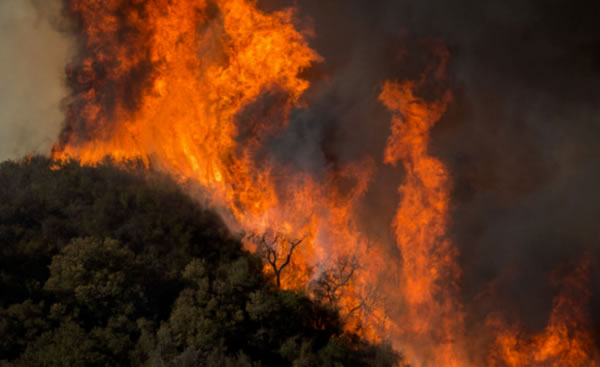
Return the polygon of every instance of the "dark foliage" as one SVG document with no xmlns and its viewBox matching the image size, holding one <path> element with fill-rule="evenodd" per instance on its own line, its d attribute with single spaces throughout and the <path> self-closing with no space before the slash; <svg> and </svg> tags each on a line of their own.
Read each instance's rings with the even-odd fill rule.
<svg viewBox="0 0 600 367">
<path fill-rule="evenodd" d="M 46 158 L 33 157 L 21 162 L 3 162 L 0 167 L 0 359 L 19 366 L 107 366 L 111 365 L 218 366 L 390 366 L 400 362 L 396 353 L 386 346 L 373 345 L 343 331 L 343 325 L 335 310 L 294 292 L 280 290 L 262 276 L 260 260 L 242 249 L 240 242 L 231 236 L 219 218 L 212 212 L 201 208 L 183 194 L 173 182 L 163 176 L 149 173 L 135 161 L 118 169 L 108 161 L 96 167 L 84 167 L 75 162 L 67 162 L 58 167 Z"/>
</svg>

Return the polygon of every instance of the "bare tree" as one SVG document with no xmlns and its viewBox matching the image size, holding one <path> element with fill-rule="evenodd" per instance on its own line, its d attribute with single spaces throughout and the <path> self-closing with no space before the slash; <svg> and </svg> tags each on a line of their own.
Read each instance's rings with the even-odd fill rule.
<svg viewBox="0 0 600 367">
<path fill-rule="evenodd" d="M 274 274 L 277 286 L 281 288 L 281 277 L 282 271 L 290 264 L 295 249 L 303 242 L 305 237 L 297 240 L 290 240 L 287 236 L 277 233 L 274 234 L 266 233 L 261 236 L 250 236 L 250 239 L 254 241 L 257 245 L 257 254 L 269 264 Z"/>
<path fill-rule="evenodd" d="M 317 281 L 315 282 L 314 291 L 316 298 L 323 300 L 331 304 L 337 304 L 343 296 L 344 289 L 348 286 L 352 279 L 355 275 L 360 266 L 358 259 L 354 256 L 342 256 L 336 260 L 332 267 L 323 272 Z"/>
<path fill-rule="evenodd" d="M 351 319 L 357 320 L 359 326 L 361 321 L 368 320 L 383 328 L 387 320 L 380 320 L 382 313 L 378 312 L 384 307 L 384 299 L 380 288 L 376 284 L 366 283 L 354 283 L 361 270 L 360 262 L 356 256 L 349 256 L 345 255 L 338 258 L 329 269 L 325 270 L 318 279 L 312 285 L 312 289 L 314 297 L 321 302 L 335 306 L 344 306 L 340 310 L 340 314 L 345 323 Z M 342 299 L 344 299 L 343 305 L 340 305 Z"/>
</svg>

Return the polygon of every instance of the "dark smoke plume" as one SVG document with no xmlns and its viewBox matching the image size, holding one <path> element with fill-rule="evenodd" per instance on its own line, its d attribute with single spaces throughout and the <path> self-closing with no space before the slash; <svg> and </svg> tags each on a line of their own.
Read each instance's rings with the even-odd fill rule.
<svg viewBox="0 0 600 367">
<path fill-rule="evenodd" d="M 298 3 L 303 18 L 312 24 L 317 35 L 311 44 L 324 58 L 320 73 L 327 75 L 326 81 L 316 85 L 308 109 L 297 113 L 275 147 L 276 154 L 285 160 L 311 159 L 298 166 L 308 167 L 367 153 L 381 158 L 383 142 L 388 133 L 389 119 L 374 99 L 384 78 L 414 79 L 431 60 L 427 59 L 427 42 L 440 42 L 450 50 L 449 78 L 454 100 L 445 116 L 434 130 L 430 151 L 448 164 L 454 184 L 452 238 L 461 251 L 464 302 L 474 323 L 479 322 L 477 301 L 494 284 L 494 308 L 485 310 L 509 313 L 534 330 L 543 327 L 557 289 L 551 280 L 556 269 L 587 254 L 598 260 L 600 251 L 600 193 L 600 145 L 596 142 L 600 134 L 600 28 L 597 24 L 600 3 L 584 1 L 441 1 L 309 1 Z M 383 167 L 365 201 L 366 217 L 377 217 L 368 226 L 386 228 L 396 208 L 388 204 L 400 177 Z M 591 309 L 597 308 L 600 280 L 597 276 L 591 280 L 594 291 Z M 264 7 L 274 9 L 289 5 L 276 0 L 263 0 Z M 309 151 L 300 157 L 287 152 L 282 146 L 297 151 L 300 146 Z"/>
</svg>

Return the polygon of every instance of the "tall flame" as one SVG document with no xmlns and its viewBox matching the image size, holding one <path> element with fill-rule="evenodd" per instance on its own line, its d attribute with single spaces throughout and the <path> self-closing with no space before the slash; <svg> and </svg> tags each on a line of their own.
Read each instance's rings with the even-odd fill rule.
<svg viewBox="0 0 600 367">
<path fill-rule="evenodd" d="M 406 304 L 404 327 L 400 332 L 409 343 L 408 351 L 415 355 L 432 355 L 427 362 L 437 365 L 460 366 L 457 344 L 457 335 L 461 335 L 463 326 L 463 316 L 454 293 L 460 273 L 455 261 L 456 251 L 447 239 L 447 232 L 450 195 L 450 184 L 447 170 L 443 164 L 428 153 L 429 131 L 442 116 L 451 97 L 447 91 L 439 101 L 428 103 L 414 95 L 417 84 L 411 82 L 387 82 L 379 98 L 393 112 L 392 131 L 385 152 L 385 162 L 394 165 L 401 159 L 406 171 L 405 183 L 399 188 L 402 198 L 393 224 L 399 248 L 404 259 L 400 275 L 402 291 Z"/>
<path fill-rule="evenodd" d="M 74 94 L 67 111 L 67 126 L 53 150 L 54 159 L 76 158 L 87 164 L 96 164 L 108 156 L 118 161 L 138 158 L 173 175 L 176 179 L 202 186 L 212 204 L 228 212 L 237 226 L 250 235 L 245 238 L 246 247 L 255 248 L 255 236 L 273 231 L 283 247 L 292 240 L 303 240 L 281 278 L 283 288 L 305 287 L 323 273 L 340 282 L 329 298 L 338 303 L 349 327 L 376 341 L 389 337 L 405 353 L 414 366 L 589 366 L 598 364 L 597 354 L 582 305 L 589 296 L 582 287 L 590 265 L 584 265 L 564 283 L 565 291 L 557 299 L 546 329 L 539 335 L 529 335 L 493 316 L 482 329 L 489 342 L 474 352 L 466 331 L 465 313 L 459 299 L 461 272 L 458 262 L 458 252 L 448 236 L 452 184 L 447 167 L 429 153 L 430 131 L 451 102 L 451 93 L 443 92 L 437 101 L 429 102 L 416 95 L 425 81 L 385 82 L 379 98 L 392 114 L 391 133 L 385 148 L 384 164 L 404 167 L 404 182 L 399 188 L 401 199 L 392 224 L 397 252 L 365 235 L 358 219 L 359 205 L 376 176 L 378 162 L 368 155 L 352 163 L 334 163 L 320 176 L 294 168 L 264 154 L 265 141 L 284 129 L 292 108 L 301 108 L 309 82 L 301 77 L 303 71 L 322 59 L 309 47 L 304 34 L 295 29 L 293 8 L 268 14 L 258 10 L 253 0 L 69 0 L 67 9 L 82 30 L 81 57 L 66 69 Z M 443 63 L 432 74 L 442 79 L 447 55 L 442 54 Z M 401 266 L 390 260 L 398 251 L 402 257 Z"/>
<path fill-rule="evenodd" d="M 192 177 L 211 190 L 218 199 L 231 203 L 241 202 L 250 211 L 264 211 L 274 197 L 264 184 L 265 174 L 257 173 L 249 156 L 255 146 L 248 144 L 240 152 L 235 140 L 238 134 L 235 117 L 242 108 L 258 98 L 265 89 L 277 87 L 285 92 L 285 106 L 289 108 L 296 103 L 309 84 L 297 74 L 318 58 L 291 24 L 291 11 L 265 15 L 256 10 L 249 2 L 242 0 L 226 0 L 217 2 L 222 19 L 209 21 L 210 9 L 205 1 L 145 1 L 143 8 L 132 6 L 118 20 L 116 14 L 128 2 L 124 0 L 100 1 L 76 1 L 71 2 L 70 11 L 75 12 L 86 26 L 87 48 L 94 52 L 84 59 L 76 76 L 86 88 L 76 96 L 69 122 L 71 134 L 78 128 L 77 124 L 84 124 L 87 131 L 98 132 L 93 140 L 78 141 L 75 136 L 66 137 L 67 144 L 56 145 L 54 157 L 76 157 L 85 163 L 95 163 L 109 154 L 117 159 L 148 157 L 181 177 Z M 117 95 L 109 110 L 103 103 L 115 93 L 110 84 L 144 73 L 144 69 L 150 69 L 151 76 L 145 80 L 141 91 L 126 90 L 122 93 L 140 93 L 133 111 L 123 103 L 132 97 Z M 132 38 L 129 43 L 117 41 L 123 32 Z M 257 126 L 257 131 L 264 133 L 270 126 Z M 206 27 L 198 36 L 198 26 Z M 108 74 L 104 76 L 95 75 L 98 71 Z M 128 35 L 127 29 L 137 30 Z"/>
</svg>

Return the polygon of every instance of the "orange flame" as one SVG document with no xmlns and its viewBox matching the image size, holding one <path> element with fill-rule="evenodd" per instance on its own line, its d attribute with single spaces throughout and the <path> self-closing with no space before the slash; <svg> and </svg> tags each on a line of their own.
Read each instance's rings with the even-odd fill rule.
<svg viewBox="0 0 600 367">
<path fill-rule="evenodd" d="M 428 103 L 414 95 L 414 90 L 418 87 L 414 82 L 397 83 L 387 82 L 379 99 L 393 112 L 392 131 L 385 152 L 385 162 L 394 165 L 401 159 L 406 171 L 405 183 L 399 188 L 402 198 L 394 221 L 397 243 L 403 257 L 403 264 L 400 272 L 402 292 L 405 304 L 403 329 L 396 331 L 407 344 L 405 348 L 410 358 L 416 360 L 417 356 L 432 355 L 424 362 L 436 365 L 463 366 L 457 343 L 463 327 L 463 316 L 454 293 L 460 273 L 455 261 L 457 253 L 448 240 L 446 235 L 450 196 L 450 185 L 447 171 L 443 163 L 429 155 L 427 151 L 429 142 L 429 131 L 442 116 L 451 97 L 449 93 L 445 93 L 440 101 Z"/>
<path fill-rule="evenodd" d="M 505 366 L 512 367 L 535 366 L 569 367 L 590 366 L 597 366 L 600 362 L 600 356 L 594 344 L 594 337 L 586 326 L 590 324 L 584 307 L 590 299 L 590 293 L 587 287 L 591 263 L 588 257 L 580 262 L 573 273 L 560 281 L 562 288 L 561 293 L 554 299 L 553 308 L 546 327 L 543 332 L 537 335 L 530 335 L 520 332 L 517 325 L 511 327 L 504 325 L 500 320 L 491 320 L 489 325 L 500 329 L 496 337 L 497 349 L 492 352 L 489 359 L 489 366 Z"/>
</svg>

